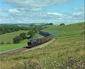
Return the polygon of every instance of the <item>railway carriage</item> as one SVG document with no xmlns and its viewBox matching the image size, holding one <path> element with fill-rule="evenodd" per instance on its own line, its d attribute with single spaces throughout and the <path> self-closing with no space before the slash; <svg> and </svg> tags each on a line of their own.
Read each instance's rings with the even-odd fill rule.
<svg viewBox="0 0 85 69">
<path fill-rule="evenodd" d="M 38 33 L 44 36 L 44 38 L 36 39 L 32 40 L 28 42 L 28 48 L 36 46 L 44 43 L 52 39 L 54 37 L 52 35 L 47 32 L 43 32 L 41 31 Z"/>
</svg>

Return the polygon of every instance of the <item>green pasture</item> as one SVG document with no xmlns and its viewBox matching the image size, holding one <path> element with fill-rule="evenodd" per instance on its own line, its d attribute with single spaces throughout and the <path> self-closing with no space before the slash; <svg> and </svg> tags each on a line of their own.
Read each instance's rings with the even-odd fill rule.
<svg viewBox="0 0 85 69">
<path fill-rule="evenodd" d="M 18 31 L 16 32 L 8 33 L 0 35 L 0 42 L 4 42 L 5 44 L 9 42 L 12 43 L 13 43 L 13 38 L 20 35 L 20 33 L 24 33 L 22 32 L 27 33 L 29 31 Z"/>
<path fill-rule="evenodd" d="M 27 43 L 22 43 L 20 44 L 10 44 L 4 45 L 0 45 L 0 52 L 6 51 L 18 48 L 22 47 L 26 47 L 27 45 Z"/>
<path fill-rule="evenodd" d="M 9 69 L 68 69 L 66 68 L 73 69 L 84 69 L 85 67 L 85 53 L 84 38 L 85 34 L 84 29 L 84 23 L 75 23 L 77 24 L 72 24 L 64 26 L 47 26 L 49 27 L 43 30 L 53 33 L 55 33 L 50 31 L 57 30 L 55 31 L 59 30 L 59 35 L 57 36 L 56 37 L 57 33 L 56 33 L 54 42 L 51 43 L 41 48 L 39 48 L 23 52 L 18 52 L 11 54 L 9 54 L 5 56 L 1 56 L 0 58 L 1 62 L 0 61 L 1 67 L 2 69 L 6 69 L 4 68 Z"/>
</svg>

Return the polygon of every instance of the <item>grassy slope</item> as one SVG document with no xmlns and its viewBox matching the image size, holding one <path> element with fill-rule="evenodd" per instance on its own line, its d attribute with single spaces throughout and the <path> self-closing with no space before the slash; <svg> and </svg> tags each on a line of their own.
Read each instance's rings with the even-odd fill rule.
<svg viewBox="0 0 85 69">
<path fill-rule="evenodd" d="M 19 44 L 12 44 L 4 45 L 0 45 L 0 52 L 6 51 L 18 48 L 27 46 L 27 44 L 26 43 L 23 43 Z"/>
<path fill-rule="evenodd" d="M 27 41 L 28 43 L 29 39 L 24 39 L 26 40 L 20 41 L 22 42 L 18 44 L 8 44 L 0 45 L 0 52 L 6 51 L 17 48 L 25 46 L 27 46 Z M 3 41 L 4 43 L 11 42 L 12 43 L 13 41 L 13 39 L 16 35 L 17 37 L 20 33 L 24 32 L 27 33 L 29 31 L 19 31 L 17 32 L 9 33 L 1 35 L 0 36 L 0 42 Z M 31 38 L 33 39 L 40 38 L 44 37 L 38 34 L 34 34 L 36 35 Z"/>
<path fill-rule="evenodd" d="M 8 33 L 0 35 L 0 42 L 3 41 L 5 43 L 9 42 L 13 43 L 13 38 L 17 36 L 21 33 L 23 32 L 27 33 L 29 31 L 18 31 L 16 32 Z"/>
<path fill-rule="evenodd" d="M 52 43 L 42 48 L 34 49 L 36 50 L 31 50 L 27 52 L 20 52 L 12 54 L 10 54 L 4 57 L 1 57 L 1 61 L 0 63 L 2 67 L 2 69 L 4 68 L 9 69 L 11 68 L 14 69 L 12 68 L 19 69 L 21 66 L 23 69 L 29 67 L 31 69 L 66 69 L 66 67 L 70 67 L 70 69 L 78 69 L 76 68 L 77 66 L 76 64 L 78 60 L 80 66 L 84 61 L 85 63 L 85 61 L 84 57 L 85 59 L 84 51 L 85 53 L 84 38 L 83 40 L 84 34 L 80 34 L 83 32 L 83 23 L 79 23 L 81 24 L 76 24 L 65 26 L 51 27 L 48 28 L 56 29 L 56 28 L 60 30 L 61 30 L 60 35 L 57 37 L 55 37 L 55 41 Z M 72 58 L 69 61 L 68 57 Z M 48 30 L 46 29 L 45 29 L 46 31 Z M 12 63 L 14 64 L 11 64 Z"/>
<path fill-rule="evenodd" d="M 77 24 L 72 24 L 64 26 L 47 26 L 49 27 L 43 30 L 46 31 L 52 34 L 54 35 L 52 36 L 57 36 L 58 34 L 58 38 L 61 37 L 59 38 L 63 37 L 67 37 L 71 36 L 69 37 L 73 36 L 71 37 L 82 36 L 80 35 L 84 30 L 84 23 L 75 23 Z M 79 33 L 80 33 L 80 34 L 79 35 Z"/>
<path fill-rule="evenodd" d="M 55 36 L 58 36 L 60 34 L 60 30 L 56 28 L 59 26 L 53 25 L 54 26 L 48 25 L 50 26 L 46 26 L 48 27 L 43 30 L 44 31 L 51 33 L 53 36 L 57 37 Z"/>
<path fill-rule="evenodd" d="M 13 49 L 19 48 L 22 47 L 27 46 L 27 43 L 28 39 L 26 39 L 21 42 L 22 43 L 16 44 L 8 44 L 0 45 L 0 52 L 7 51 Z M 13 42 L 13 38 L 17 36 L 21 33 L 23 32 L 27 33 L 29 31 L 18 31 L 16 32 L 8 33 L 1 35 L 0 36 L 0 42 L 3 41 L 4 43 L 11 42 L 12 43 Z"/>
</svg>

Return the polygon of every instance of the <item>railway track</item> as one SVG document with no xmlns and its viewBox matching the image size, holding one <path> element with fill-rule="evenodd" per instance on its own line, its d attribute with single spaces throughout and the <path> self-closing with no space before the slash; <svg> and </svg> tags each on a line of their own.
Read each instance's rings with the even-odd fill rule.
<svg viewBox="0 0 85 69">
<path fill-rule="evenodd" d="M 8 54 L 17 52 L 22 51 L 26 51 L 34 49 L 43 47 L 43 46 L 48 44 L 52 41 L 55 39 L 53 39 L 43 44 L 39 45 L 38 45 L 35 47 L 30 48 L 24 47 L 23 47 L 16 49 L 8 51 L 2 52 L 1 51 L 0 56 L 3 56 Z"/>
<path fill-rule="evenodd" d="M 11 53 L 22 51 L 29 49 L 25 47 L 21 47 L 23 48 L 20 48 L 8 51 L 2 52 L 0 53 L 0 57 L 1 56 Z"/>
<path fill-rule="evenodd" d="M 8 51 L 2 52 L 0 53 L 0 57 L 1 56 L 11 53 L 22 51 L 27 50 L 29 49 L 30 51 L 30 49 L 26 47 L 22 47 L 20 48 Z M 42 44 L 35 46 L 35 47 L 43 45 L 46 43 L 49 43 L 52 39 Z M 45 34 L 39 33 L 39 34 L 44 36 Z M 46 35 L 46 36 L 47 36 L 48 35 Z M 33 48 L 33 47 L 32 46 L 32 48 Z"/>
</svg>

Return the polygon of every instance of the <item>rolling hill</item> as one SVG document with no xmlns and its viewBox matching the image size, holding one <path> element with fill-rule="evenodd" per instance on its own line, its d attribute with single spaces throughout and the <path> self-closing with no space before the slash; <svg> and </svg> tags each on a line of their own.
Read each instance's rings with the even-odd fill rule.
<svg viewBox="0 0 85 69">
<path fill-rule="evenodd" d="M 85 59 L 84 60 L 85 56 L 84 52 L 85 54 L 84 38 L 85 33 L 84 32 L 84 25 L 85 21 L 84 23 L 79 23 L 73 24 L 62 26 L 47 26 L 49 27 L 43 30 L 49 32 L 53 34 L 54 32 L 50 32 L 55 30 L 57 30 L 55 31 L 59 30 L 59 34 L 58 36 L 55 32 L 54 36 L 55 39 L 54 42 L 51 43 L 47 45 L 42 48 L 38 48 L 36 49 L 23 52 L 19 52 L 11 54 L 5 55 L 7 56 L 0 57 L 1 63 L 0 61 L 1 67 L 2 69 L 6 68 L 7 69 L 14 69 L 12 68 L 19 69 L 19 68 L 26 69 L 24 68 L 31 69 L 68 69 L 66 68 L 75 69 L 79 69 L 77 68 L 84 69 L 85 67 L 85 63 L 84 65 Z"/>
</svg>

